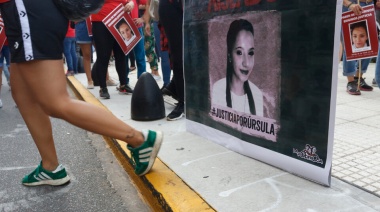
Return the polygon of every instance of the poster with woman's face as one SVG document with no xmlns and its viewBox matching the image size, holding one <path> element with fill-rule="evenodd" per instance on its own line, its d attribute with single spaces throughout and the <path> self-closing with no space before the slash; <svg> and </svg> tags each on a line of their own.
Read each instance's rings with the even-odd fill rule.
<svg viewBox="0 0 380 212">
<path fill-rule="evenodd" d="M 121 18 L 119 22 L 115 25 L 116 30 L 117 30 L 123 39 L 127 46 L 131 43 L 136 36 L 135 35 L 131 27 L 127 21 L 123 18 Z"/>
<path fill-rule="evenodd" d="M 189 132 L 197 134 L 236 152 L 265 162 L 313 180 L 328 184 L 330 176 L 335 112 L 336 81 L 334 81 L 338 59 L 331 57 L 338 54 L 339 32 L 337 25 L 340 21 L 336 1 L 328 1 L 318 5 L 319 9 L 315 11 L 315 3 L 310 2 L 266 0 L 262 1 L 185 1 L 183 33 L 185 94 L 186 98 L 186 128 Z M 372 38 L 371 51 L 375 49 Z M 371 31 L 370 22 L 367 29 Z"/>
<path fill-rule="evenodd" d="M 209 53 L 210 95 L 210 115 L 214 120 L 222 123 L 243 133 L 254 136 L 263 138 L 275 142 L 280 125 L 279 121 L 280 107 L 279 101 L 280 89 L 280 31 L 279 27 L 280 23 L 280 16 L 278 12 L 255 12 L 240 16 L 223 16 L 217 17 L 209 21 L 208 25 Z M 239 117 L 237 121 L 229 119 L 229 116 L 235 116 Z M 267 18 L 269 15 L 271 19 Z"/>
<path fill-rule="evenodd" d="M 364 51 L 371 50 L 370 39 L 369 32 L 368 34 L 368 29 L 367 20 L 363 20 L 363 21 L 356 22 L 349 24 L 351 41 L 352 47 L 352 52 L 355 52 L 353 53 Z"/>
</svg>

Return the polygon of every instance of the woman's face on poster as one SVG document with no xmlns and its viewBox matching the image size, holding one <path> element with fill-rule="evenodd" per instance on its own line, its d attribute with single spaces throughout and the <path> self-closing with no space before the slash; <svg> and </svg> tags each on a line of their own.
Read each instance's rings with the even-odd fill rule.
<svg viewBox="0 0 380 212">
<path fill-rule="evenodd" d="M 253 34 L 250 32 L 245 30 L 241 30 L 238 34 L 236 38 L 236 41 L 233 47 L 232 52 L 232 59 L 234 71 L 234 77 L 239 79 L 241 81 L 247 81 L 249 77 L 253 70 L 254 64 L 254 41 Z"/>
<path fill-rule="evenodd" d="M 360 48 L 365 47 L 366 43 L 368 38 L 366 30 L 364 27 L 355 27 L 352 32 L 352 36 L 353 42 L 356 48 Z"/>
<path fill-rule="evenodd" d="M 119 29 L 119 30 L 121 34 L 127 41 L 132 38 L 132 33 L 130 27 L 129 28 L 128 24 L 125 23 L 121 25 Z"/>
</svg>

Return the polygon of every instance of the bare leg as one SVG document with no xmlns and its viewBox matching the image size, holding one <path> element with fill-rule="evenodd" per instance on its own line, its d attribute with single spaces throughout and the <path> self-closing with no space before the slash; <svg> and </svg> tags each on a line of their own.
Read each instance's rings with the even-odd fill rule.
<svg viewBox="0 0 380 212">
<path fill-rule="evenodd" d="M 38 149 L 42 159 L 43 167 L 48 170 L 54 170 L 58 165 L 58 160 L 55 149 L 54 142 L 52 134 L 52 129 L 50 119 L 38 104 L 33 98 L 31 93 L 28 87 L 25 83 L 22 77 L 19 76 L 20 72 L 17 66 L 12 66 L 12 73 L 10 79 L 12 87 L 12 95 L 27 126 Z"/>
<path fill-rule="evenodd" d="M 103 135 L 112 137 L 126 142 L 133 147 L 138 147 L 143 143 L 144 139 L 141 133 L 115 117 L 113 114 L 101 108 L 79 100 L 71 99 L 68 94 L 66 89 L 66 79 L 63 71 L 63 67 L 60 60 L 36 60 L 28 62 L 12 64 L 12 87 L 15 87 L 12 92 L 30 132 L 39 149 L 41 155 L 47 154 L 52 151 L 55 155 L 50 121 L 48 120 L 49 116 L 60 118 L 65 120 L 74 125 L 89 131 Z M 44 162 L 44 168 L 49 169 Z M 21 79 L 15 80 L 16 76 Z"/>
<path fill-rule="evenodd" d="M 84 70 L 86 74 L 87 80 L 89 83 L 92 82 L 91 69 L 91 47 L 92 47 L 91 43 L 85 44 L 79 44 L 81 50 L 83 55 L 83 62 Z"/>
</svg>

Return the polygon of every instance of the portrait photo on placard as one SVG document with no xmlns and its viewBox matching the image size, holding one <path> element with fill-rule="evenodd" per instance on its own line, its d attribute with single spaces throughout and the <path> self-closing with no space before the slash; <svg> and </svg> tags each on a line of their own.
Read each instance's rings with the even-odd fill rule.
<svg viewBox="0 0 380 212">
<path fill-rule="evenodd" d="M 280 84 L 281 80 L 280 73 L 280 47 L 281 43 L 280 28 L 280 13 L 273 11 L 256 11 L 241 15 L 216 17 L 210 20 L 208 25 L 209 47 L 210 100 L 211 104 L 210 115 L 215 121 L 221 122 L 243 133 L 273 141 L 276 141 L 276 134 L 280 127 L 279 119 L 280 115 Z"/>
<path fill-rule="evenodd" d="M 132 29 L 132 28 L 127 21 L 123 18 L 121 18 L 115 25 L 115 27 L 123 39 L 127 46 L 131 43 L 136 36 L 135 35 Z"/>
</svg>

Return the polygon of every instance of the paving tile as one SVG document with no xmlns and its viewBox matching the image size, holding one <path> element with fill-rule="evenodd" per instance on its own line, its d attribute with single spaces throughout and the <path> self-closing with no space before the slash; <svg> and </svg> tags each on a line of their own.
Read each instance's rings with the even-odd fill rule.
<svg viewBox="0 0 380 212">
<path fill-rule="evenodd" d="M 366 185 L 368 186 L 363 187 L 369 191 L 373 192 L 377 191 L 377 188 L 370 185 Z"/>
</svg>

